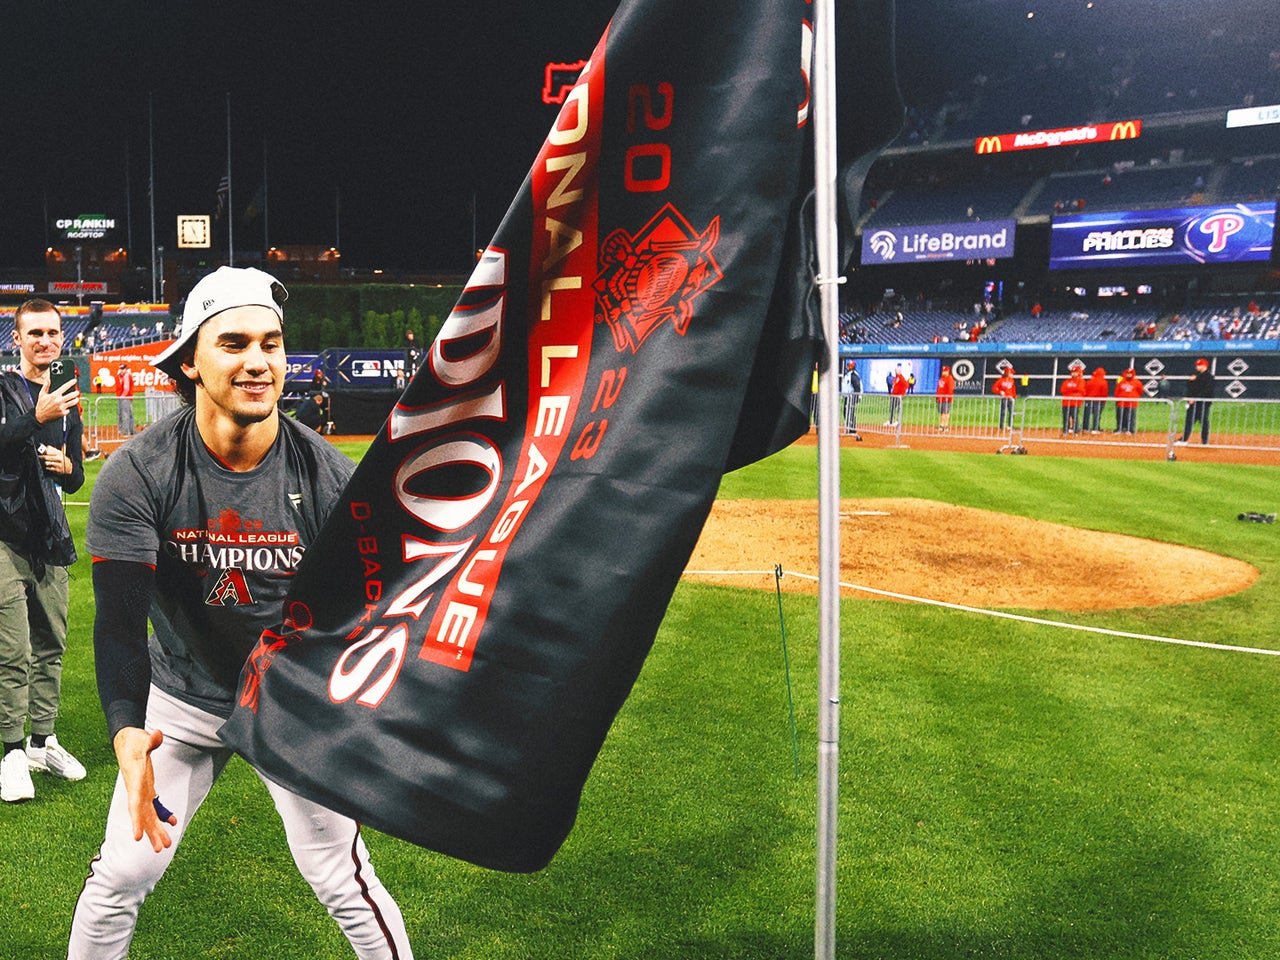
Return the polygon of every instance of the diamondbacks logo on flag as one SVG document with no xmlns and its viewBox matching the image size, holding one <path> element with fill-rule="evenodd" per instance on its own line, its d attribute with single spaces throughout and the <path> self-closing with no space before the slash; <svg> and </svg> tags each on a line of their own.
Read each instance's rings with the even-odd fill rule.
<svg viewBox="0 0 1280 960">
<path fill-rule="evenodd" d="M 802 59 L 811 42 L 806 0 L 625 1 L 573 86 L 525 182 L 438 337 L 299 568 L 280 628 L 267 632 L 243 671 L 240 701 L 223 731 L 224 739 L 272 779 L 379 830 L 484 866 L 525 872 L 545 865 L 569 833 L 591 765 L 642 664 L 726 470 L 778 449 L 806 431 L 816 323 L 800 308 L 812 278 L 796 231 L 807 182 L 802 158 L 808 82 Z"/>
</svg>

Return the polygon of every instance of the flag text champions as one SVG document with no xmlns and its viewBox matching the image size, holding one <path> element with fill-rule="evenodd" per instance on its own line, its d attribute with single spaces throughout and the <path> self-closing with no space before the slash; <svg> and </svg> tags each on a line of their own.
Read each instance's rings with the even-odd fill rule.
<svg viewBox="0 0 1280 960">
<path fill-rule="evenodd" d="M 592 290 L 596 256 L 597 193 L 587 174 L 597 168 L 602 87 L 590 62 L 571 91 L 535 165 L 532 179 L 534 210 L 529 277 L 510 276 L 507 250 L 487 248 L 431 349 L 420 376 L 430 376 L 452 395 L 422 408 L 397 404 L 388 422 L 389 441 L 407 448 L 392 477 L 396 503 L 420 525 L 435 533 L 427 539 L 403 532 L 398 543 L 388 544 L 373 536 L 357 536 L 357 550 L 363 562 L 365 611 L 330 675 L 329 698 L 376 707 L 389 694 L 409 654 L 452 669 L 468 671 L 508 549 L 564 450 L 587 376 L 593 323 Z M 527 339 L 528 404 L 512 404 L 500 357 L 508 337 Z M 523 413 L 526 421 L 518 458 L 506 494 L 502 495 L 503 454 L 485 426 L 504 424 Z M 431 486 L 420 482 L 432 472 L 460 467 L 484 478 L 471 494 L 442 496 L 413 492 Z M 396 560 L 423 572 L 393 596 L 384 596 L 382 572 L 386 550 L 398 551 Z M 512 284 L 528 282 L 528 333 L 510 315 Z M 347 505 L 360 534 L 374 507 L 366 501 Z M 500 495 L 502 503 L 488 529 L 476 530 Z"/>
</svg>

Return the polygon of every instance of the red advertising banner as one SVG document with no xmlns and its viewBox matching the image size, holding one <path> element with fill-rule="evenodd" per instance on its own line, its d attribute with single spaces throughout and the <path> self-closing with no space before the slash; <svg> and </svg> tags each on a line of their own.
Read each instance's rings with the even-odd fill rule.
<svg viewBox="0 0 1280 960">
<path fill-rule="evenodd" d="M 982 136 L 975 139 L 975 154 L 997 153 L 1016 150 L 1045 148 L 1129 139 L 1135 139 L 1141 136 L 1143 122 L 1139 119 L 1083 125 L 1076 127 Z"/>
<path fill-rule="evenodd" d="M 170 345 L 171 341 L 166 340 L 107 351 L 93 353 L 90 358 L 90 393 L 114 394 L 116 380 L 121 362 L 127 364 L 132 376 L 135 394 L 141 394 L 148 390 L 170 393 L 175 391 L 172 379 L 151 365 L 153 359 Z"/>
</svg>

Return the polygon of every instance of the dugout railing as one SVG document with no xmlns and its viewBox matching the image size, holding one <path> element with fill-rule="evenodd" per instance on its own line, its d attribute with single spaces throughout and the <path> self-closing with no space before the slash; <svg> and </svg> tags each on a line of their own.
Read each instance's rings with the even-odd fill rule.
<svg viewBox="0 0 1280 960">
<path fill-rule="evenodd" d="M 1141 398 L 1134 403 L 1131 420 L 1127 414 L 1123 420 L 1114 397 L 1098 403 L 1096 410 L 1088 402 L 1075 410 L 1075 418 L 1064 420 L 1060 397 L 1018 397 L 1011 408 L 997 396 L 957 395 L 945 417 L 933 396 L 909 394 L 898 398 L 879 393 L 842 396 L 843 432 L 887 436 L 891 447 L 909 447 L 913 438 L 945 436 L 965 440 L 991 441 L 999 451 L 1021 450 L 1029 444 L 1099 444 L 1162 449 L 1169 460 L 1175 459 L 1191 403 L 1182 398 Z M 1209 401 L 1209 447 L 1280 452 L 1280 400 L 1250 400 L 1219 398 Z M 1201 444 L 1201 424 L 1192 422 L 1188 444 Z"/>
</svg>

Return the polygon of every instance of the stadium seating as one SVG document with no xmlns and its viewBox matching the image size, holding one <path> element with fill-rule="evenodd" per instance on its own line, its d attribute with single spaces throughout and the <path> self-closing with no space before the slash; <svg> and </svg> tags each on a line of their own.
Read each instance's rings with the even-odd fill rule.
<svg viewBox="0 0 1280 960">
<path fill-rule="evenodd" d="M 1028 208 L 1027 213 L 1048 215 L 1090 210 L 1132 209 L 1141 207 L 1178 206 L 1212 201 L 1207 192 L 1212 181 L 1214 167 L 1211 163 L 1201 162 L 1163 166 L 1136 167 L 1118 172 L 1110 170 L 1093 170 L 1077 173 L 1056 174 L 1049 176 L 1035 201 Z"/>
<path fill-rule="evenodd" d="M 1035 181 L 1034 177 L 992 179 L 948 186 L 926 184 L 895 189 L 864 222 L 864 227 L 1000 219 L 1011 218 L 1017 206 Z"/>
<path fill-rule="evenodd" d="M 117 313 L 112 315 L 112 322 L 105 322 L 96 327 L 93 333 L 93 350 L 111 349 L 172 338 L 172 320 L 168 314 L 146 313 Z M 83 316 L 66 316 L 63 323 L 64 349 L 67 353 L 89 352 L 88 344 L 83 345 L 83 349 L 77 350 L 76 340 L 89 326 L 90 320 Z M 14 323 L 10 316 L 0 320 L 0 344 L 4 345 L 3 352 L 7 355 L 16 355 L 16 349 L 12 346 Z M 157 320 L 163 320 L 165 332 L 156 333 Z"/>
<path fill-rule="evenodd" d="M 1236 299 L 1208 305 L 1201 305 L 1180 312 L 1171 318 L 1159 339 L 1168 340 L 1275 339 L 1280 336 L 1280 301 L 1255 301 L 1258 311 L 1249 311 L 1249 301 Z"/>
<path fill-rule="evenodd" d="M 1028 314 L 1018 314 L 1007 317 L 989 331 L 988 338 L 1006 342 L 1075 341 L 1084 340 L 1134 340 L 1134 330 L 1159 321 L 1160 311 L 1154 308 L 1133 307 L 1121 309 L 1066 309 L 1049 311 L 1036 318 Z"/>
<path fill-rule="evenodd" d="M 1230 164 L 1224 176 L 1222 187 L 1223 198 L 1241 202 L 1270 200 L 1280 198 L 1280 156 L 1239 159 Z"/>
</svg>

